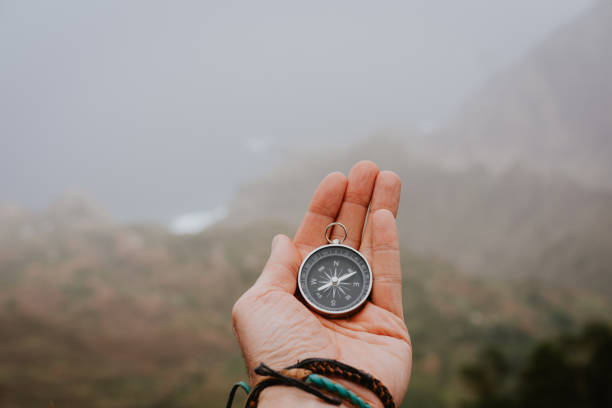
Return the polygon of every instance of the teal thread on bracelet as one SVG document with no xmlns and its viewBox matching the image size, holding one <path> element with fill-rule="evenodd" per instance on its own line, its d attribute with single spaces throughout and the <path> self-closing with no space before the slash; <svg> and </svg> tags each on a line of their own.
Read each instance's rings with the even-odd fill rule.
<svg viewBox="0 0 612 408">
<path fill-rule="evenodd" d="M 323 388 L 342 397 L 344 399 L 349 400 L 353 404 L 361 408 L 370 408 L 369 404 L 365 403 L 363 399 L 341 385 L 336 383 L 325 377 L 315 374 L 311 374 L 306 378 L 305 382 L 309 384 L 313 384 L 319 388 Z"/>
<path fill-rule="evenodd" d="M 311 374 L 303 381 L 307 384 L 311 384 L 315 386 L 326 390 L 343 398 L 359 408 L 371 408 L 368 404 L 364 402 L 362 398 L 358 396 L 354 393 L 341 385 L 332 381 L 328 378 L 317 374 Z M 251 387 L 245 381 L 239 381 L 233 385 L 226 407 L 229 408 L 232 404 L 236 390 L 239 388 L 243 389 L 248 396 L 251 392 Z"/>
<path fill-rule="evenodd" d="M 243 381 L 238 381 L 240 382 L 235 383 L 232 387 L 229 394 L 228 399 L 226 406 L 226 408 L 231 408 L 232 406 L 235 395 L 236 392 L 239 388 L 244 390 L 246 392 L 247 396 L 249 395 L 251 391 L 251 387 L 247 383 Z"/>
<path fill-rule="evenodd" d="M 243 381 L 239 381 L 239 382 L 234 385 L 236 385 L 243 389 L 246 393 L 248 395 L 251 391 L 251 387 L 247 383 Z"/>
</svg>

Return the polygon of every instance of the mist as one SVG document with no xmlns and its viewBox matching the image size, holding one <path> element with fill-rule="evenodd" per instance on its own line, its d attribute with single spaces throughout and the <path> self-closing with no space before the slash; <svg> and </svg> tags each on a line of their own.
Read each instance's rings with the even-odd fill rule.
<svg viewBox="0 0 612 408">
<path fill-rule="evenodd" d="M 239 185 L 275 168 L 295 151 L 339 152 L 382 129 L 415 129 L 427 133 L 441 126 L 477 88 L 552 32 L 591 6 L 593 1 L 496 1 L 473 0 L 460 2 L 397 1 L 384 3 L 359 1 L 261 2 L 119 2 L 87 3 L 75 1 L 47 2 L 2 1 L 0 7 L 0 202 L 11 202 L 37 209 L 45 208 L 67 191 L 85 192 L 120 221 L 165 221 L 181 213 L 223 207 L 234 195 Z"/>
<path fill-rule="evenodd" d="M 224 406 L 233 383 L 255 377 L 245 370 L 245 357 L 258 356 L 273 369 L 281 369 L 286 362 L 244 348 L 253 338 L 290 362 L 336 349 L 338 360 L 366 371 L 399 390 L 395 407 L 612 407 L 612 272 L 612 1 L 454 1 L 166 2 L 0 1 L 0 406 L 181 407 Z M 372 295 L 361 296 L 363 308 L 337 323 L 312 317 L 300 294 L 298 265 L 307 265 L 308 252 L 323 244 L 331 221 L 342 222 L 353 235 L 346 241 L 371 264 Z M 308 321 L 339 329 L 329 338 L 308 326 Z M 240 321 L 249 321 L 255 331 L 242 336 Z M 270 345 L 297 345 L 298 355 Z M 344 346 L 358 338 L 371 339 L 353 349 Z M 384 347 L 400 340 L 402 346 L 389 353 Z M 283 296 L 265 298 L 283 286 Z"/>
</svg>

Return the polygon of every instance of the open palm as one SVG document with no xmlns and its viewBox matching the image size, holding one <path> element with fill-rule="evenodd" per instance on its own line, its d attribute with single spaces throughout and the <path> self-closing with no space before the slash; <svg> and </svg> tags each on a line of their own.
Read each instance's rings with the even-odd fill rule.
<svg viewBox="0 0 612 408">
<path fill-rule="evenodd" d="M 372 374 L 388 387 L 397 403 L 403 399 L 409 380 L 411 367 L 411 347 L 408 332 L 403 320 L 399 247 L 395 217 L 398 208 L 401 186 L 399 178 L 392 172 L 380 172 L 374 163 L 366 161 L 355 164 L 347 179 L 342 173 L 332 173 L 323 180 L 315 192 L 305 217 L 293 241 L 281 234 L 274 238 L 270 257 L 259 279 L 235 304 L 233 312 L 234 328 L 244 355 L 252 383 L 258 381 L 252 370 L 262 361 L 273 368 L 279 369 L 310 357 L 329 358 L 338 360 Z M 302 260 L 310 251 L 326 243 L 323 232 L 328 224 L 336 220 L 347 226 L 348 234 L 345 244 L 359 250 L 368 260 L 373 270 L 373 284 L 371 298 L 357 314 L 341 319 L 328 319 L 311 311 L 295 296 L 298 270 Z M 367 401 L 379 405 L 372 395 L 364 395 Z M 332 237 L 338 237 L 343 231 L 334 231 Z"/>
</svg>

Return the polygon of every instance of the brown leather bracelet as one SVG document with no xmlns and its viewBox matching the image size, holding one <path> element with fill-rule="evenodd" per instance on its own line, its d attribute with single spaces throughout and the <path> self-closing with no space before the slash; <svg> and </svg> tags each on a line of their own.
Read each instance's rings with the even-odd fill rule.
<svg viewBox="0 0 612 408">
<path fill-rule="evenodd" d="M 377 379 L 371 375 L 346 364 L 332 359 L 311 358 L 303 360 L 294 365 L 286 368 L 301 368 L 309 370 L 314 373 L 329 376 L 334 376 L 339 377 L 360 385 L 372 391 L 379 399 L 383 404 L 384 408 L 395 408 L 395 404 L 392 396 L 389 390 Z"/>
<path fill-rule="evenodd" d="M 276 371 L 268 367 L 263 363 L 254 370 L 256 374 L 268 377 L 256 385 L 249 394 L 245 404 L 245 408 L 257 408 L 259 397 L 262 391 L 269 386 L 280 385 L 294 386 L 314 395 L 326 402 L 334 405 L 338 405 L 342 402 L 335 398 L 327 396 L 316 388 L 305 382 L 306 377 L 311 373 L 334 377 L 338 377 L 357 384 L 372 391 L 380 400 L 385 408 L 396 408 L 390 392 L 378 379 L 367 373 L 333 359 L 310 358 L 301 361 L 280 371 Z M 232 402 L 228 400 L 228 406 Z"/>
</svg>

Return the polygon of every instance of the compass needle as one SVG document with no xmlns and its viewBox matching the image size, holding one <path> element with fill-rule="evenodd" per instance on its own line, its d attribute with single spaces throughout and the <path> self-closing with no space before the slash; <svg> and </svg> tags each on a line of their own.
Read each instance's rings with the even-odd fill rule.
<svg viewBox="0 0 612 408">
<path fill-rule="evenodd" d="M 300 267 L 298 275 L 298 288 L 306 305 L 316 312 L 328 317 L 344 317 L 357 312 L 367 301 L 370 295 L 372 287 L 372 271 L 365 257 L 353 248 L 342 244 L 342 240 L 336 240 L 332 241 L 328 239 L 330 245 L 324 245 L 315 249 L 305 257 Z"/>
<path fill-rule="evenodd" d="M 338 279 L 339 282 L 341 282 L 351 277 L 357 273 L 356 271 L 353 271 L 349 273 L 344 275 L 339 278 Z M 350 272 L 350 269 L 349 270 Z"/>
<path fill-rule="evenodd" d="M 317 289 L 319 291 L 327 289 L 332 286 L 332 282 L 331 281 L 322 286 Z"/>
</svg>

